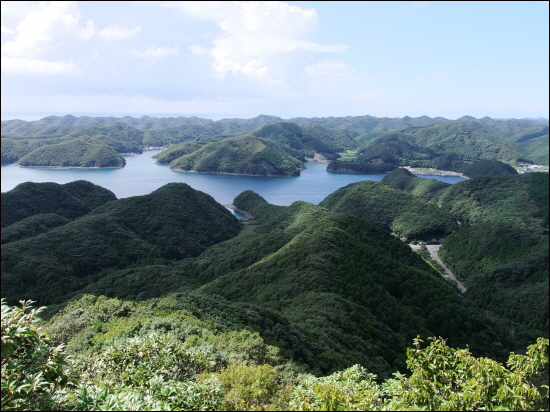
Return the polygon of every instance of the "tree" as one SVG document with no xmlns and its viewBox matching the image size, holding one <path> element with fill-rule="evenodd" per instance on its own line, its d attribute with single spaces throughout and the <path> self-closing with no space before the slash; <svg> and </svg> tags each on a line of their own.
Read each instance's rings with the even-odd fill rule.
<svg viewBox="0 0 550 412">
<path fill-rule="evenodd" d="M 38 321 L 36 317 L 44 308 L 30 309 L 31 301 L 21 301 L 21 307 L 9 307 L 2 298 L 1 309 L 1 394 L 2 410 L 55 410 L 57 404 L 55 392 L 66 385 L 69 380 L 65 367 L 67 363 L 62 350 L 62 345 L 54 347 L 49 344 L 50 337 L 38 328 Z"/>
<path fill-rule="evenodd" d="M 548 362 L 548 339 L 539 338 L 535 344 L 529 346 L 526 355 L 511 353 L 507 362 L 507 368 L 501 364 L 488 358 L 474 358 L 467 349 L 455 349 L 448 347 L 445 340 L 432 338 L 433 342 L 425 349 L 420 348 L 421 339 L 414 339 L 414 347 L 407 350 L 407 366 L 413 372 L 410 377 L 398 376 L 398 383 L 390 392 L 392 398 L 392 409 L 462 410 L 532 410 L 540 408 L 543 399 L 536 385 L 541 370 Z M 548 399 L 548 386 L 542 385 L 547 392 L 544 398 Z"/>
</svg>

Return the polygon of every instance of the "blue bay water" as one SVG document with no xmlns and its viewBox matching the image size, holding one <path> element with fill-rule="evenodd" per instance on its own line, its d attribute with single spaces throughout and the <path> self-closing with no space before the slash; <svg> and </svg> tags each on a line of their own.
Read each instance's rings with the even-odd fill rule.
<svg viewBox="0 0 550 412">
<path fill-rule="evenodd" d="M 20 167 L 13 164 L 1 166 L 1 191 L 5 192 L 24 182 L 54 182 L 62 184 L 77 180 L 87 180 L 110 190 L 119 198 L 148 194 L 166 184 L 172 182 L 184 182 L 194 188 L 210 195 L 221 204 L 231 204 L 236 196 L 247 189 L 257 193 L 273 204 L 287 206 L 296 201 L 301 200 L 317 204 L 336 190 L 351 183 L 367 180 L 380 181 L 385 174 L 368 175 L 328 173 L 324 164 L 306 163 L 307 169 L 302 171 L 299 177 L 266 177 L 227 175 L 171 171 L 167 165 L 157 165 L 151 157 L 161 151 L 147 151 L 140 155 L 125 157 L 127 163 L 124 168 L 109 168 L 95 169 Z M 449 183 L 456 183 L 465 179 L 458 177 L 428 176 Z"/>
</svg>

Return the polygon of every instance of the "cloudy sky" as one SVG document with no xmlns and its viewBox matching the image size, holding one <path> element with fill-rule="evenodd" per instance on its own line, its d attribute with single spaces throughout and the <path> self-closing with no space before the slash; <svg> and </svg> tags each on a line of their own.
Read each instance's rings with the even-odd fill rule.
<svg viewBox="0 0 550 412">
<path fill-rule="evenodd" d="M 464 115 L 499 118 L 549 117 L 549 2 L 303 2 L 94 2 L 21 2 L 1 1 L 1 103 L 2 119 L 20 118 L 31 121 L 48 115 L 131 116 L 196 116 L 217 119 L 231 117 L 248 118 L 263 114 L 279 116 L 284 118 L 371 115 L 380 117 L 439 116 L 455 119 Z"/>
</svg>

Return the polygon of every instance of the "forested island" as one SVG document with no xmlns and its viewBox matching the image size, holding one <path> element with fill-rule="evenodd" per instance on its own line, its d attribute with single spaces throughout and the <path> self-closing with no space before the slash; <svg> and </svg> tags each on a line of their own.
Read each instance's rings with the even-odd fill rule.
<svg viewBox="0 0 550 412">
<path fill-rule="evenodd" d="M 243 175 L 264 175 L 268 176 L 285 175 L 294 176 L 300 174 L 300 169 L 304 168 L 303 163 L 288 154 L 276 143 L 271 140 L 259 138 L 254 136 L 238 136 L 207 144 L 190 153 L 182 155 L 170 162 L 170 168 L 176 170 L 218 173 L 229 173 Z M 164 156 L 162 152 L 159 157 Z"/>
<path fill-rule="evenodd" d="M 105 144 L 95 144 L 89 143 L 81 139 L 75 139 L 70 141 L 38 147 L 18 160 L 18 165 L 23 166 L 60 167 L 123 167 L 126 161 L 112 148 Z"/>
<path fill-rule="evenodd" d="M 158 155 L 157 162 L 169 164 L 176 170 L 192 170 L 211 173 L 230 173 L 268 176 L 287 175 L 298 175 L 303 162 L 317 153 L 329 160 L 328 171 L 339 173 L 385 173 L 404 166 L 450 171 L 466 175 L 477 172 L 469 168 L 472 164 L 483 160 L 503 163 L 518 169 L 530 164 L 549 166 L 548 119 L 493 119 L 486 117 L 479 119 L 467 116 L 454 120 L 427 117 L 379 118 L 372 116 L 282 119 L 278 117 L 262 115 L 251 119 L 226 119 L 215 121 L 195 117 L 159 118 L 144 116 L 140 118 L 124 117 L 77 117 L 69 115 L 61 117 L 52 116 L 36 121 L 4 120 L 1 127 L 1 160 L 3 164 L 16 162 L 21 165 L 84 167 L 124 167 L 123 153 L 140 153 L 147 147 L 165 147 L 166 151 Z M 483 168 L 491 168 L 495 172 L 506 173 L 504 169 L 486 164 Z"/>
<path fill-rule="evenodd" d="M 381 182 L 367 181 L 351 184 L 327 196 L 319 205 L 300 201 L 288 206 L 274 206 L 252 191 L 239 193 L 232 205 L 250 216 L 242 222 L 210 196 L 182 183 L 170 183 L 146 195 L 119 199 L 109 190 L 83 180 L 64 184 L 26 182 L 1 195 L 2 408 L 41 410 L 171 409 L 192 410 L 399 410 L 548 409 L 548 386 L 549 274 L 549 173 L 525 173 L 533 163 L 548 168 L 548 120 L 508 119 L 380 118 L 370 116 L 284 119 L 263 115 L 252 119 L 134 118 L 54 116 L 33 122 L 17 120 L 2 121 L 2 163 L 55 167 L 124 167 L 123 153 L 139 153 L 151 146 L 166 148 L 154 158 L 174 170 L 262 176 L 298 176 L 308 158 L 327 158 L 327 170 L 336 173 L 387 173 Z M 423 246 L 416 253 L 409 245 L 441 244 L 439 256 L 467 289 L 459 291 Z M 453 185 L 413 175 L 413 169 L 450 171 L 470 178 Z"/>
<path fill-rule="evenodd" d="M 503 409 L 518 410 L 547 408 L 547 373 L 539 374 L 548 362 L 548 202 L 549 174 L 491 173 L 506 168 L 492 162 L 475 166 L 481 175 L 452 185 L 418 177 L 399 167 L 379 182 L 358 182 L 336 191 L 318 205 L 300 201 L 288 206 L 272 205 L 250 190 L 237 195 L 232 204 L 253 216 L 244 225 L 213 198 L 182 183 L 171 183 L 147 195 L 118 199 L 108 190 L 83 180 L 65 184 L 26 182 L 1 195 L 3 334 L 2 408 L 53 410 L 66 409 L 304 410 L 321 409 Z M 442 242 L 441 257 L 468 289 L 462 294 L 425 254 L 412 251 L 408 242 Z M 48 309 L 25 313 L 12 305 L 29 300 Z M 186 147 L 179 147 L 170 162 L 185 156 Z M 263 142 L 261 137 L 248 135 L 251 142 Z M 197 144 L 198 151 L 212 143 Z"/>
</svg>

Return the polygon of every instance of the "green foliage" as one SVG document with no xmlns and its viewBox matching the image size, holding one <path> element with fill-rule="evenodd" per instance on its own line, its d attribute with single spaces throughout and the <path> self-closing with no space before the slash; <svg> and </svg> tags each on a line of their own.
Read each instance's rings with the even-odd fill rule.
<svg viewBox="0 0 550 412">
<path fill-rule="evenodd" d="M 57 398 L 55 392 L 64 387 L 68 383 L 69 377 L 65 369 L 67 363 L 62 351 L 62 346 L 53 347 L 49 344 L 50 338 L 38 326 L 37 316 L 43 308 L 30 310 L 31 301 L 20 302 L 22 307 L 9 307 L 2 298 L 1 341 L 2 352 L 1 357 L 2 372 L 1 377 L 1 390 L 2 410 L 57 410 Z"/>
<path fill-rule="evenodd" d="M 299 175 L 303 165 L 300 161 L 290 156 L 276 143 L 270 140 L 262 139 L 248 135 L 225 139 L 219 142 L 210 143 L 191 153 L 180 157 L 170 163 L 170 168 L 177 170 L 193 170 L 202 172 L 231 173 L 253 175 Z"/>
<path fill-rule="evenodd" d="M 193 142 L 186 142 L 182 143 L 172 146 L 158 154 L 152 157 L 156 159 L 156 163 L 161 164 L 169 164 L 174 160 L 180 157 L 193 152 L 204 146 L 204 142 L 191 141 Z"/>
<path fill-rule="evenodd" d="M 361 161 L 362 159 L 359 161 L 332 161 L 327 167 L 327 171 L 337 173 L 354 173 L 375 174 L 379 174 L 388 172 L 395 169 L 397 167 L 393 164 L 387 164 L 382 162 L 374 161 L 373 162 L 367 161 Z"/>
<path fill-rule="evenodd" d="M 382 183 L 394 186 L 413 195 L 429 201 L 434 200 L 440 195 L 441 191 L 449 187 L 450 184 L 434 179 L 428 179 L 415 176 L 411 172 L 404 168 L 398 168 L 386 175 L 381 181 Z"/>
<path fill-rule="evenodd" d="M 508 224 L 537 233 L 548 233 L 548 195 L 549 177 L 546 173 L 534 173 L 533 174 L 506 176 L 484 176 L 463 181 L 453 185 L 443 192 L 438 200 L 438 204 L 444 210 L 448 211 L 454 218 L 462 223 L 473 223 Z"/>
<path fill-rule="evenodd" d="M 494 120 L 487 117 L 480 119 L 466 116 L 455 121 L 428 117 L 378 118 L 370 116 L 314 118 L 310 119 L 298 118 L 286 120 L 276 117 L 263 115 L 250 119 L 225 119 L 217 121 L 195 118 L 159 118 L 144 116 L 138 119 L 127 116 L 122 118 L 106 117 L 75 117 L 70 115 L 61 117 L 52 116 L 33 122 L 17 120 L 2 121 L 2 162 L 14 162 L 38 147 L 81 138 L 91 144 L 105 144 L 119 153 L 138 152 L 145 146 L 169 146 L 184 142 L 222 140 L 240 133 L 253 132 L 255 136 L 269 139 L 280 144 L 288 154 L 303 161 L 305 157 L 312 157 L 313 152 L 321 153 L 332 160 L 338 157 L 337 153 L 349 149 L 354 149 L 360 144 L 367 149 L 359 162 L 354 162 L 349 172 L 364 173 L 382 173 L 400 165 L 409 164 L 418 167 L 431 167 L 441 170 L 459 171 L 465 160 L 491 159 L 512 163 L 519 159 L 548 165 L 548 123 L 544 121 L 529 119 Z M 383 166 L 372 162 L 367 159 L 383 161 Z M 332 166 L 336 172 L 344 166 Z"/>
<path fill-rule="evenodd" d="M 471 178 L 487 175 L 517 175 L 516 170 L 512 167 L 504 163 L 500 162 L 496 160 L 480 160 L 463 168 L 462 169 L 462 173 Z"/>
<path fill-rule="evenodd" d="M 71 220 L 55 213 L 43 213 L 25 218 L 2 229 L 1 236 L 1 242 L 2 244 L 21 239 L 34 236 L 47 231 L 52 228 L 68 223 Z"/>
<path fill-rule="evenodd" d="M 210 370 L 213 362 L 201 354 L 189 354 L 181 342 L 169 335 L 152 335 L 141 338 L 130 339 L 120 344 L 114 344 L 103 351 L 86 357 L 77 357 L 71 365 L 79 374 L 80 383 L 77 389 L 68 395 L 67 404 L 77 410 L 102 410 L 114 408 L 140 410 L 144 409 L 165 410 L 216 410 L 221 400 L 220 388 L 216 383 L 202 384 L 195 382 L 194 378 L 202 372 Z"/>
<path fill-rule="evenodd" d="M 415 348 L 407 350 L 407 366 L 413 372 L 410 377 L 399 376 L 398 382 L 389 393 L 393 398 L 390 404 L 392 409 L 447 410 L 535 410 L 541 407 L 542 397 L 537 386 L 540 371 L 548 362 L 548 339 L 539 338 L 536 343 L 529 347 L 526 355 L 510 354 L 507 364 L 509 369 L 489 358 L 473 358 L 467 349 L 451 349 L 443 339 L 435 339 L 426 349 L 420 349 L 420 339 L 415 339 Z M 548 398 L 547 392 L 544 398 Z"/>
<path fill-rule="evenodd" d="M 396 188 L 385 184 L 369 181 L 365 181 L 349 185 L 336 191 L 319 204 L 337 213 L 348 213 L 392 231 L 400 238 L 426 240 L 437 239 L 448 234 L 455 229 L 456 225 L 451 216 L 440 209 L 434 204 L 430 203 Z"/>
<path fill-rule="evenodd" d="M 32 237 L 25 238 L 2 245 L 2 295 L 10 301 L 16 301 L 27 295 L 35 297 L 42 304 L 65 302 L 72 294 L 109 274 L 103 270 L 124 269 L 139 262 L 157 263 L 157 259 L 170 260 L 198 255 L 209 246 L 234 236 L 241 231 L 241 226 L 233 215 L 211 197 L 182 183 L 171 183 L 147 195 L 109 202 L 80 218 Z M 50 184 L 32 184 L 28 183 L 2 195 L 2 206 L 6 198 L 6 208 L 16 214 L 12 219 L 10 213 L 3 215 L 10 222 L 21 217 L 24 210 L 13 209 L 12 205 L 25 202 L 28 213 L 32 213 L 34 208 L 50 210 L 60 214 L 67 209 L 73 214 L 63 213 L 72 217 L 90 209 L 82 202 L 75 204 L 83 209 L 72 210 L 75 205 L 74 199 L 69 196 L 52 198 L 56 190 L 62 193 L 62 186 L 56 185 L 49 191 Z M 135 295 L 147 289 L 143 279 L 134 285 L 128 282 L 129 294 Z M 50 206 L 38 206 L 32 191 L 38 192 L 38 200 L 47 198 Z M 67 197 L 74 202 L 64 203 Z M 160 281 L 165 287 L 170 284 Z M 19 196 L 21 192 L 28 195 Z"/>
<path fill-rule="evenodd" d="M 366 369 L 357 364 L 347 369 L 322 378 L 308 377 L 300 381 L 292 390 L 289 403 L 291 410 L 310 411 L 316 410 L 323 411 L 368 410 L 384 410 L 383 394 L 375 379 L 376 375 L 368 373 Z"/>
<path fill-rule="evenodd" d="M 256 334 L 245 331 L 217 334 L 213 318 L 192 316 L 181 304 L 190 301 L 177 296 L 137 303 L 87 296 L 69 305 L 63 313 L 54 318 L 46 333 L 37 323 L 38 310 L 29 310 L 30 302 L 22 302 L 22 308 L 9 307 L 2 301 L 2 409 L 13 410 L 325 410 L 539 410 L 548 399 L 548 385 L 542 385 L 541 372 L 548 362 L 548 339 L 539 338 L 535 344 L 529 346 L 526 355 L 511 353 L 505 366 L 489 358 L 474 358 L 468 350 L 451 348 L 443 339 L 430 338 L 433 342 L 423 349 L 419 338 L 414 339 L 414 348 L 407 349 L 407 366 L 411 373 L 382 381 L 358 364 L 324 377 L 316 377 L 290 369 L 277 358 L 265 364 L 267 358 L 252 356 L 245 362 L 237 360 L 250 349 L 265 346 L 270 353 L 273 349 L 264 345 Z M 95 342 L 94 335 L 109 333 L 113 329 L 120 330 L 102 344 L 96 344 L 93 351 L 77 350 L 72 357 L 65 357 L 62 346 L 51 347 L 49 333 L 53 334 L 53 340 L 68 340 L 69 344 L 85 333 Z M 205 351 L 204 343 L 196 345 L 205 336 L 222 339 Z M 215 349 L 225 351 L 234 362 L 222 363 Z M 135 317 L 150 320 L 137 327 L 129 328 Z M 178 319 L 182 322 L 174 329 L 166 329 L 167 324 Z M 146 327 L 152 319 L 156 318 L 155 328 Z M 66 321 L 81 319 L 80 325 Z M 115 327 L 125 321 L 128 328 Z M 190 335 L 180 335 L 185 328 Z M 89 326 L 95 329 L 90 335 Z"/>
<path fill-rule="evenodd" d="M 87 181 L 80 180 L 61 185 L 56 183 L 39 183 L 27 182 L 19 184 L 13 189 L 1 194 L 1 222 L 3 228 L 21 220 L 41 214 L 54 213 L 62 217 L 73 220 L 90 212 L 95 208 L 117 198 L 111 191 Z"/>
<path fill-rule="evenodd" d="M 466 343 L 470 337 L 486 329 L 462 303 L 461 299 L 451 286 L 399 240 L 379 229 L 356 218 L 329 213 L 326 209 L 304 202 L 297 202 L 289 207 L 269 205 L 253 192 L 245 192 L 235 200 L 241 207 L 250 206 L 258 224 L 233 239 L 211 248 L 190 264 L 188 271 L 206 283 L 199 289 L 204 293 L 223 296 L 232 301 L 244 301 L 279 311 L 301 330 L 301 340 L 310 342 L 313 347 L 295 344 L 290 347 L 292 356 L 325 373 L 360 363 L 379 374 L 389 374 L 393 368 L 404 368 L 404 359 L 399 357 L 399 350 L 418 333 L 438 333 Z M 495 353 L 495 347 L 476 343 L 476 351 Z"/>
<path fill-rule="evenodd" d="M 339 152 L 349 149 L 353 149 L 357 147 L 357 142 L 344 132 L 340 130 L 329 129 L 318 125 L 313 125 L 305 127 L 301 127 L 291 123 L 278 123 L 264 126 L 254 132 L 255 136 L 275 141 L 283 147 L 288 152 L 295 157 L 312 157 L 311 153 L 316 152 L 322 153 L 326 156 L 337 156 Z"/>
<path fill-rule="evenodd" d="M 542 401 L 548 399 L 547 386 L 545 395 L 541 395 L 539 386 L 541 370 L 548 364 L 548 340 L 539 338 L 536 344 L 530 345 L 526 355 L 510 354 L 506 367 L 490 358 L 476 358 L 466 349 L 453 349 L 446 344 L 445 340 L 432 338 L 433 342 L 425 348 L 420 347 L 421 340 L 417 338 L 414 342 L 416 347 L 407 350 L 407 366 L 411 372 L 410 376 L 396 374 L 396 378 L 387 380 L 380 384 L 375 381 L 376 377 L 357 365 L 343 371 L 321 378 L 308 377 L 300 382 L 291 392 L 290 405 L 292 410 L 537 410 L 543 405 Z"/>
<path fill-rule="evenodd" d="M 18 163 L 22 166 L 49 166 L 72 167 L 123 167 L 126 161 L 110 147 L 104 144 L 93 144 L 81 139 L 75 139 L 65 142 L 42 146 L 25 155 L 19 159 Z"/>
<path fill-rule="evenodd" d="M 276 370 L 269 364 L 251 366 L 241 365 L 231 365 L 219 373 L 219 378 L 222 383 L 222 387 L 225 393 L 224 401 L 222 405 L 224 410 L 253 410 L 264 409 L 270 402 L 279 389 L 276 380 Z"/>
</svg>

